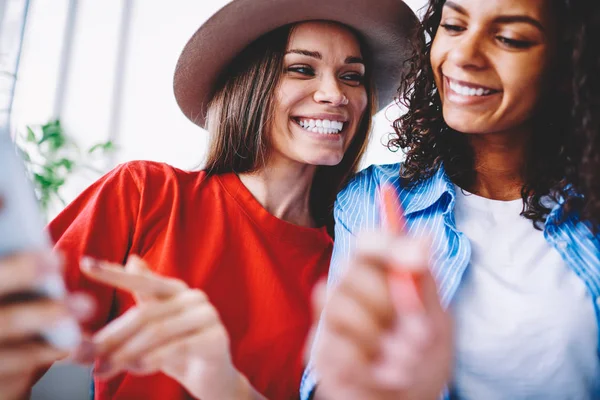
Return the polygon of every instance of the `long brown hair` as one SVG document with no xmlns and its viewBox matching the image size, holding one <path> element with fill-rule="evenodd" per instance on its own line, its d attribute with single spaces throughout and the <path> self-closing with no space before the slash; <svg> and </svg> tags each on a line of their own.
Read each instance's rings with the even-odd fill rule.
<svg viewBox="0 0 600 400">
<path fill-rule="evenodd" d="M 295 24 L 290 24 L 270 32 L 255 41 L 242 51 L 222 74 L 216 91 L 210 103 L 207 119 L 210 138 L 208 157 L 204 167 L 209 175 L 233 172 L 243 173 L 256 171 L 266 164 L 271 146 L 267 133 L 272 122 L 276 97 L 276 93 L 284 68 L 283 62 L 286 49 Z M 366 67 L 365 86 L 368 96 L 367 108 L 359 125 L 358 131 L 340 163 L 334 166 L 319 166 L 314 177 L 310 195 L 311 215 L 320 226 L 326 225 L 331 235 L 333 231 L 332 209 L 337 193 L 357 169 L 360 159 L 366 148 L 371 127 L 371 117 L 376 109 L 375 98 L 372 80 L 370 54 L 359 34 L 347 26 L 359 40 L 362 54 Z"/>
</svg>

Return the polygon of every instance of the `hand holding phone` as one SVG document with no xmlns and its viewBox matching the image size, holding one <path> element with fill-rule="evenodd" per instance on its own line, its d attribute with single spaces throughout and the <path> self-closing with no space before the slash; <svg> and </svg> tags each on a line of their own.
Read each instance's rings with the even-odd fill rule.
<svg viewBox="0 0 600 400">
<path fill-rule="evenodd" d="M 8 132 L 0 131 L 0 269 L 7 263 L 12 265 L 8 260 L 21 254 L 46 253 L 51 252 L 51 242 L 45 230 L 44 226 L 32 187 L 26 176 L 24 166 L 16 151 Z M 30 279 L 37 279 L 35 286 L 25 285 L 20 292 L 0 295 L 0 304 L 9 304 L 13 309 L 19 304 L 25 304 L 42 299 L 62 300 L 66 292 L 62 277 L 58 268 L 54 272 L 41 274 Z M 81 338 L 79 326 L 75 320 L 67 318 L 56 324 L 50 324 L 41 332 L 41 336 L 52 345 L 62 350 L 74 348 L 78 345 Z M 10 280 L 18 278 L 10 275 L 4 279 Z M 35 262 L 35 257 L 29 257 L 30 262 Z M 11 287 L 10 282 L 5 282 L 4 286 Z M 8 328 L 0 326 L 0 330 Z"/>
</svg>

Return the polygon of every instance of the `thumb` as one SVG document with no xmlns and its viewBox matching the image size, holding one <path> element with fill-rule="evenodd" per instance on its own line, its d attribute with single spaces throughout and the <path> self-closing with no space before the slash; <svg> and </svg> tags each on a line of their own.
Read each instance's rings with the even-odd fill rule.
<svg viewBox="0 0 600 400">
<path fill-rule="evenodd" d="M 126 271 L 137 274 L 144 275 L 153 273 L 148 267 L 146 263 L 139 256 L 135 255 L 130 255 L 124 268 Z M 139 292 L 132 292 L 133 296 L 137 304 L 144 303 L 152 300 L 156 300 L 157 298 L 149 294 L 143 294 Z"/>
</svg>

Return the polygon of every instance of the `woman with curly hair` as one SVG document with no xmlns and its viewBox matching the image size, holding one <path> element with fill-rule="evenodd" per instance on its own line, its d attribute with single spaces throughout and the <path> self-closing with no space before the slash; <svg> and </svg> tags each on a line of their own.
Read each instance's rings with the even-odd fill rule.
<svg viewBox="0 0 600 400">
<path fill-rule="evenodd" d="M 50 223 L 48 230 L 63 258 L 50 268 L 28 256 L 0 258 L 0 270 L 24 272 L 22 287 L 34 286 L 32 273 L 62 270 L 68 289 L 90 294 L 96 310 L 83 327 L 92 336 L 84 341 L 72 357 L 83 363 L 93 363 L 95 400 L 260 399 L 286 400 L 296 398 L 304 366 L 303 349 L 312 321 L 310 298 L 315 284 L 327 273 L 333 244 L 329 229 L 333 226 L 332 208 L 337 192 L 356 169 L 369 139 L 372 116 L 379 106 L 392 102 L 401 71 L 395 68 L 410 55 L 410 34 L 419 21 L 404 1 L 381 0 L 376 9 L 363 0 L 231 0 L 200 25 L 181 52 L 174 76 L 174 97 L 186 117 L 209 132 L 209 151 L 203 171 L 185 171 L 160 162 L 132 161 L 116 167 L 85 190 Z M 0 276 L 0 399 L 22 398 L 36 368 L 48 364 L 58 353 L 36 342 L 36 330 L 69 312 L 40 301 L 36 310 L 9 306 L 3 300 L 5 274 Z"/>
<path fill-rule="evenodd" d="M 439 397 L 462 399 L 600 399 L 600 236 L 598 232 L 597 177 L 598 126 L 593 115 L 599 104 L 590 96 L 597 91 L 587 42 L 571 66 L 574 44 L 590 36 L 589 31 L 577 32 L 577 5 L 565 0 L 486 0 L 430 0 L 419 36 L 411 62 L 411 69 L 403 84 L 400 98 L 409 111 L 394 123 L 395 134 L 389 145 L 402 149 L 407 156 L 403 164 L 373 166 L 361 172 L 339 195 L 335 206 L 336 236 L 328 284 L 329 293 L 301 390 L 302 398 L 435 399 Z M 569 85 L 574 76 L 576 88 L 572 101 Z"/>
</svg>

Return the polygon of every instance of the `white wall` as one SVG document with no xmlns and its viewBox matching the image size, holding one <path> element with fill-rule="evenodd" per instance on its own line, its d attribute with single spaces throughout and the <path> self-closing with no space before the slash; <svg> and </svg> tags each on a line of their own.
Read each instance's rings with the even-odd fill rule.
<svg viewBox="0 0 600 400">
<path fill-rule="evenodd" d="M 72 38 L 72 55 L 66 64 L 61 65 L 61 55 L 64 49 L 65 27 L 70 0 L 32 0 L 17 84 L 13 118 L 15 127 L 22 130 L 27 124 L 41 124 L 56 116 L 57 100 L 63 96 L 61 119 L 68 132 L 84 147 L 113 137 L 119 150 L 105 167 L 110 168 L 116 163 L 134 159 L 148 159 L 166 162 L 181 168 L 193 168 L 201 164 L 206 150 L 207 134 L 187 120 L 177 107 L 172 90 L 172 75 L 177 58 L 186 41 L 202 22 L 224 4 L 226 0 L 77 0 L 77 17 Z M 55 369 L 36 390 L 34 399 L 75 399 L 86 398 L 88 384 L 85 371 L 69 369 Z M 375 120 L 373 139 L 367 152 L 364 164 L 396 162 L 400 159 L 400 154 L 389 152 L 381 143 L 391 130 L 389 121 L 397 114 L 392 110 L 387 113 L 380 113 Z M 64 196 L 68 201 L 90 183 L 94 176 L 80 176 L 66 188 Z M 128 35 L 121 37 L 121 22 L 126 6 L 130 6 L 131 16 Z M 127 47 L 124 68 L 117 68 L 119 45 Z M 67 79 L 58 87 L 61 67 L 68 67 Z M 415 10 L 423 4 L 424 0 L 409 0 L 408 4 Z M 62 382 L 65 375 L 69 377 L 77 376 L 79 384 Z"/>
<path fill-rule="evenodd" d="M 69 74 L 62 87 L 57 88 L 67 11 L 70 0 L 31 0 L 30 16 L 25 39 L 14 107 L 14 122 L 19 130 L 27 124 L 43 123 L 52 118 L 60 90 L 64 98 L 61 119 L 69 134 L 73 135 L 83 146 L 113 138 L 119 148 L 109 168 L 116 163 L 134 159 L 148 159 L 167 162 L 181 168 L 192 168 L 201 163 L 205 154 L 207 135 L 183 116 L 175 102 L 172 89 L 172 75 L 177 58 L 184 44 L 197 27 L 227 1 L 223 0 L 122 0 L 78 0 L 77 18 L 72 45 L 72 56 L 68 62 Z M 372 141 L 363 164 L 395 162 L 400 156 L 390 152 L 381 145 L 381 140 L 390 130 L 388 119 L 394 117 L 392 112 L 387 117 L 382 113 L 377 116 Z M 122 75 L 122 84 L 115 88 L 118 47 L 121 42 L 120 25 L 123 7 L 128 3 L 132 5 L 125 68 L 119 70 Z M 81 180 L 73 185 L 66 195 L 69 200 L 88 184 L 89 180 Z M 409 4 L 414 8 L 420 6 L 423 0 L 410 0 Z M 120 101 L 120 107 L 114 111 L 115 100 Z"/>
</svg>

